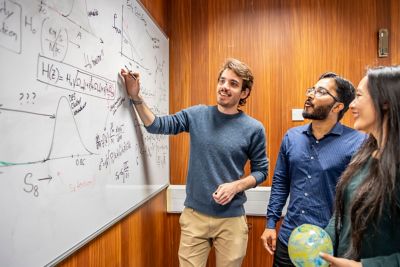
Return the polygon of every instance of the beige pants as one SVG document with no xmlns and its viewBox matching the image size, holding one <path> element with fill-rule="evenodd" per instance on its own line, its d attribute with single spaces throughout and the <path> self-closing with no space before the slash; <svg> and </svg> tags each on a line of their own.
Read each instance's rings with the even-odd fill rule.
<svg viewBox="0 0 400 267">
<path fill-rule="evenodd" d="M 237 217 L 225 218 L 212 217 L 198 212 L 190 208 L 185 208 L 182 213 L 179 220 L 181 227 L 181 234 L 179 250 L 179 261 L 181 267 L 201 267 L 206 266 L 208 255 L 212 245 L 214 245 L 216 254 L 216 267 L 240 267 L 247 250 L 248 234 L 248 228 L 245 215 Z"/>
</svg>

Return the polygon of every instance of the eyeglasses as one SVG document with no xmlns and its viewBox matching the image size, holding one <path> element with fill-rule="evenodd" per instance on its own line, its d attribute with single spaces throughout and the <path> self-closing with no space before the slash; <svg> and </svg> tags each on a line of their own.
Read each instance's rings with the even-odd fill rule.
<svg viewBox="0 0 400 267">
<path fill-rule="evenodd" d="M 308 88 L 306 91 L 306 95 L 313 93 L 317 98 L 327 95 L 329 95 L 337 102 L 341 102 L 338 98 L 331 94 L 327 89 L 322 87 L 316 87 L 318 88 L 311 87 L 313 88 Z"/>
</svg>

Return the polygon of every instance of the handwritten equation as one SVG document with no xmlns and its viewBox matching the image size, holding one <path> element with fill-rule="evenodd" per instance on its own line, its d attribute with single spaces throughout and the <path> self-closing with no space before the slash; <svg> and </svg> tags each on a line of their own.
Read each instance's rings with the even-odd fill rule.
<svg viewBox="0 0 400 267">
<path fill-rule="evenodd" d="M 61 88 L 105 99 L 114 99 L 116 92 L 115 82 L 109 80 L 105 78 L 88 72 L 84 70 L 81 70 L 71 65 L 53 60 L 39 55 L 38 57 L 37 70 L 37 80 L 41 82 Z"/>
</svg>

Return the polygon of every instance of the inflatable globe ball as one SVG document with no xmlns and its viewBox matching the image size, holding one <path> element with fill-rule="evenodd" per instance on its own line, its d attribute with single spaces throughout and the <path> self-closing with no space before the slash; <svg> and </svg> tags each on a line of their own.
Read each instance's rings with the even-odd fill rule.
<svg viewBox="0 0 400 267">
<path fill-rule="evenodd" d="M 319 255 L 320 251 L 328 254 L 333 255 L 333 248 L 331 239 L 328 233 L 321 228 L 317 226 L 309 224 L 303 224 L 294 229 L 291 234 L 289 239 L 288 246 L 288 250 L 289 256 L 291 260 L 296 267 L 328 267 L 329 263 L 322 259 Z"/>
</svg>

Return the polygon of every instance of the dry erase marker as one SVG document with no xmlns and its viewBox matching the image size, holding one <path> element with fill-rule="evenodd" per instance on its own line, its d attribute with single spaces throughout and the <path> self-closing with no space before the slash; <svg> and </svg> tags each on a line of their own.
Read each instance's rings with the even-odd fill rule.
<svg viewBox="0 0 400 267">
<path fill-rule="evenodd" d="M 125 67 L 128 71 L 129 75 L 135 80 L 137 80 L 137 77 L 133 75 L 127 66 L 125 64 Z"/>
</svg>

